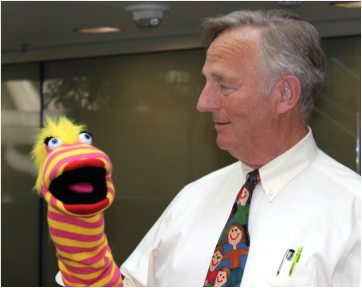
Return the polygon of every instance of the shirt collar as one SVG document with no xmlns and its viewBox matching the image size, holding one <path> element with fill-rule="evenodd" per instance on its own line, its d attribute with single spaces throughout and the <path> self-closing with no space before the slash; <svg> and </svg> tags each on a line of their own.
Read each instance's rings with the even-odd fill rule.
<svg viewBox="0 0 362 288">
<path fill-rule="evenodd" d="M 259 172 L 261 179 L 261 184 L 266 195 L 270 202 L 272 201 L 284 186 L 303 170 L 310 166 L 317 156 L 319 150 L 313 137 L 311 128 L 308 126 L 309 131 L 306 136 L 299 141 L 296 145 L 263 166 L 259 168 Z M 245 176 L 253 169 L 242 163 L 241 164 L 242 172 Z"/>
</svg>

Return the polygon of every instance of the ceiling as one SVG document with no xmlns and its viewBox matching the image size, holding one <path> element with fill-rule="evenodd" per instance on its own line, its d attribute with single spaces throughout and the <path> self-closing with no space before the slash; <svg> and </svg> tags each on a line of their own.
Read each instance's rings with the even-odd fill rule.
<svg viewBox="0 0 362 288">
<path fill-rule="evenodd" d="M 87 57 L 166 50 L 202 47 L 198 35 L 198 27 L 202 19 L 240 9 L 287 9 L 301 16 L 312 23 L 319 31 L 322 37 L 328 37 L 354 35 L 361 35 L 361 9 L 346 9 L 335 7 L 324 1 L 310 1 L 302 2 L 298 7 L 282 7 L 275 1 L 154 1 L 146 2 L 124 1 L 64 1 L 1 1 L 1 40 L 2 64 Z M 136 26 L 131 13 L 126 11 L 127 6 L 141 3 L 156 3 L 169 6 L 170 11 L 165 13 L 161 25 L 150 29 L 141 29 Z M 89 34 L 74 32 L 75 28 L 93 27 L 98 26 L 108 26 L 121 28 L 125 31 L 101 34 Z"/>
</svg>

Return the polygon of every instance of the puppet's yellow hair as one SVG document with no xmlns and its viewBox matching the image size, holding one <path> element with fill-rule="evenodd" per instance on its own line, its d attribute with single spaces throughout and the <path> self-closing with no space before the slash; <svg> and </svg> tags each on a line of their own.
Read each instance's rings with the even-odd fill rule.
<svg viewBox="0 0 362 288">
<path fill-rule="evenodd" d="M 80 132 L 86 129 L 86 126 L 82 124 L 79 125 L 74 123 L 73 121 L 64 116 L 62 116 L 57 119 L 46 118 L 44 128 L 41 128 L 38 134 L 32 151 L 31 152 L 31 156 L 34 161 L 35 165 L 38 170 L 38 175 L 36 183 L 33 189 L 40 193 L 44 164 L 47 154 L 46 147 L 45 149 L 44 139 L 47 137 L 53 137 L 60 138 L 64 144 L 71 144 L 79 142 L 78 137 Z"/>
</svg>

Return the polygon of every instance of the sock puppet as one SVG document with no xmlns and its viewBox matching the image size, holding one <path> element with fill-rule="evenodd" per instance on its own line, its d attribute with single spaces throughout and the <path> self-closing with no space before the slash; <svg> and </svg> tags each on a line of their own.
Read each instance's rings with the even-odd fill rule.
<svg viewBox="0 0 362 288">
<path fill-rule="evenodd" d="M 115 194 L 111 175 L 112 169 L 111 161 L 106 154 L 92 145 L 91 134 L 87 133 L 84 125 L 77 125 L 64 116 L 56 120 L 46 119 L 45 127 L 40 130 L 32 152 L 32 156 L 38 169 L 38 177 L 34 188 L 42 195 L 48 205 L 48 225 L 51 238 L 56 248 L 56 254 L 64 285 L 81 287 L 88 286 L 103 286 L 110 287 L 123 285 L 119 268 L 114 262 L 104 229 L 104 222 L 103 211 L 111 205 Z"/>
</svg>

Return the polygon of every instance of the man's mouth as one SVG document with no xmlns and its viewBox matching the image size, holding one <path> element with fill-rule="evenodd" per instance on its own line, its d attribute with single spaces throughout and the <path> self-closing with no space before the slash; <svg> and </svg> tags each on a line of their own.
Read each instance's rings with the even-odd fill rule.
<svg viewBox="0 0 362 288">
<path fill-rule="evenodd" d="M 230 124 L 232 122 L 215 122 L 215 126 L 216 125 L 222 126 Z"/>
</svg>

